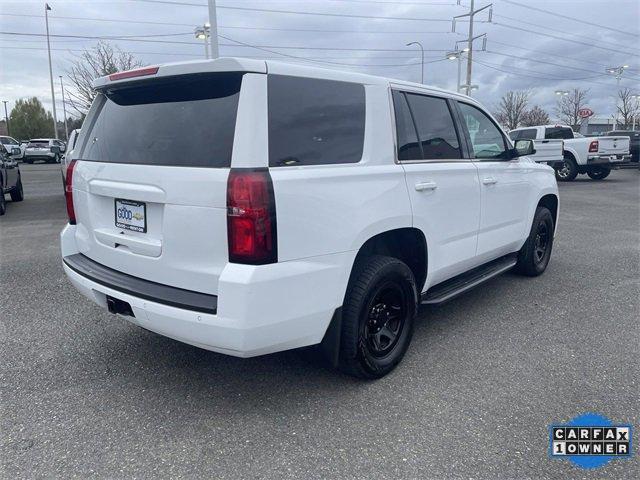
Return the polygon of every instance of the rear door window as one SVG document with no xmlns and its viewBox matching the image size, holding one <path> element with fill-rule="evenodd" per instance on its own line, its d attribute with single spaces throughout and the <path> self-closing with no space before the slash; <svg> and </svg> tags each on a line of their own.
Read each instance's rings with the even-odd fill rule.
<svg viewBox="0 0 640 480">
<path fill-rule="evenodd" d="M 365 126 L 365 94 L 364 85 L 337 81 L 277 75 L 268 75 L 268 84 L 269 164 L 273 166 L 335 164 L 359 162 L 362 157 Z"/>
<path fill-rule="evenodd" d="M 567 127 L 547 127 L 545 130 L 545 139 L 570 139 L 574 138 L 574 135 L 572 129 Z"/>
<path fill-rule="evenodd" d="M 423 154 L 423 160 L 462 159 L 460 145 L 452 116 L 447 103 L 446 99 L 410 93 L 405 93 L 414 120 Z"/>
<path fill-rule="evenodd" d="M 395 116 L 397 143 L 397 157 L 399 161 L 416 160 L 420 160 L 423 158 L 414 123 L 404 93 L 397 91 L 393 91 L 393 97 Z"/>
<path fill-rule="evenodd" d="M 136 82 L 133 86 L 116 88 L 105 93 L 104 103 L 88 133 L 80 159 L 100 162 L 191 167 L 230 167 L 242 74 L 233 72 L 197 74 Z"/>
</svg>

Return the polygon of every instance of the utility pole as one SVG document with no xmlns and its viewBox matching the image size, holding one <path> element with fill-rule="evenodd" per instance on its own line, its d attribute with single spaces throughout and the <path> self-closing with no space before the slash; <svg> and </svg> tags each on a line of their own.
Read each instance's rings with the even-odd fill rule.
<svg viewBox="0 0 640 480">
<path fill-rule="evenodd" d="M 218 37 L 218 33 L 216 10 L 216 5 L 215 0 L 208 0 L 209 17 L 210 31 L 211 54 L 211 58 L 215 59 L 219 57 Z"/>
<path fill-rule="evenodd" d="M 473 35 L 474 23 L 474 18 L 476 14 L 488 8 L 489 8 L 489 22 L 491 22 L 492 16 L 492 4 L 489 4 L 477 10 L 474 10 L 474 0 L 470 0 L 470 8 L 469 13 L 453 17 L 453 22 L 452 31 L 455 32 L 456 19 L 465 17 L 469 17 L 469 25 L 467 43 L 467 66 L 465 90 L 466 90 L 466 95 L 469 95 L 472 88 L 472 73 L 473 51 L 473 42 L 475 39 Z"/>
<path fill-rule="evenodd" d="M 49 65 L 50 81 L 52 100 L 53 119 L 54 127 L 54 138 L 58 139 L 57 126 L 56 104 L 55 99 L 54 87 L 52 71 L 52 67 L 51 54 L 49 33 L 48 16 L 48 12 L 52 8 L 45 2 L 45 13 L 46 33 Z"/>
<path fill-rule="evenodd" d="M 4 105 L 5 117 L 7 129 L 7 135 L 11 135 L 10 134 L 9 120 L 7 112 L 7 101 L 3 101 Z"/>
<path fill-rule="evenodd" d="M 62 80 L 62 76 L 59 76 L 60 80 L 62 95 L 63 108 L 64 118 L 65 133 L 66 137 L 67 142 L 69 138 L 69 134 L 67 120 L 66 108 L 65 101 L 64 88 Z"/>
</svg>

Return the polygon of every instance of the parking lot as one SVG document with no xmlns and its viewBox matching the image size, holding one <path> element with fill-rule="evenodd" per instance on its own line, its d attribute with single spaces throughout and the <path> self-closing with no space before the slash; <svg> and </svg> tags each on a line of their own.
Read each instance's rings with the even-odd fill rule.
<svg viewBox="0 0 640 480">
<path fill-rule="evenodd" d="M 455 478 L 638 478 L 640 458 L 616 460 L 598 471 L 578 471 L 569 463 L 548 458 L 548 426 L 592 410 L 624 423 L 640 428 L 640 178 L 638 170 L 614 171 L 605 181 L 595 182 L 582 175 L 574 182 L 560 185 L 561 217 L 551 262 L 545 275 L 532 279 L 505 274 L 441 307 L 423 309 L 406 359 L 392 374 L 376 382 L 362 382 L 327 369 L 310 355 L 288 352 L 244 360 L 204 351 L 142 330 L 90 303 L 69 285 L 61 266 L 58 235 L 66 220 L 59 165 L 22 165 L 25 202 L 8 205 L 7 214 L 0 219 L 0 380 L 1 384 L 0 457 L 2 478 L 204 476 L 211 478 Z"/>
</svg>

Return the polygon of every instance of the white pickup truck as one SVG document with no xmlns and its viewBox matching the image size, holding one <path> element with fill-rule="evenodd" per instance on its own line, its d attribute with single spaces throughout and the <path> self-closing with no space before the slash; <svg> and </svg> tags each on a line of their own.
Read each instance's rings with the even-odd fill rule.
<svg viewBox="0 0 640 480">
<path fill-rule="evenodd" d="M 534 144 L 535 153 L 529 157 L 539 163 L 544 163 L 555 168 L 562 168 L 564 163 L 564 141 L 561 139 L 556 139 L 538 138 L 538 132 L 536 127 L 530 127 L 511 130 L 509 136 L 513 142 L 524 139 L 528 140 L 532 140 Z"/>
<path fill-rule="evenodd" d="M 558 125 L 526 127 L 512 130 L 509 134 L 511 138 L 534 140 L 534 145 L 536 149 L 540 148 L 538 141 L 549 140 L 563 140 L 563 163 L 556 166 L 556 178 L 560 181 L 573 181 L 578 174 L 587 174 L 592 180 L 601 180 L 607 177 L 612 169 L 616 168 L 622 164 L 631 160 L 629 152 L 629 137 L 619 136 L 585 137 L 574 133 L 570 126 Z"/>
</svg>

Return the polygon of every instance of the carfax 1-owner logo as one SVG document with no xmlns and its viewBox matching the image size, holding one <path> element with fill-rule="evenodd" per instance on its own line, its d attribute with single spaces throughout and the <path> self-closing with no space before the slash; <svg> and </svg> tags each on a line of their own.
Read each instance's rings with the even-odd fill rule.
<svg viewBox="0 0 640 480">
<path fill-rule="evenodd" d="M 628 424 L 616 424 L 603 415 L 592 413 L 587 413 L 576 417 L 567 423 L 549 426 L 550 443 L 549 448 L 549 454 L 552 458 L 561 459 L 568 459 L 581 468 L 598 468 L 617 458 L 628 458 L 633 454 L 632 437 L 632 427 Z"/>
</svg>

